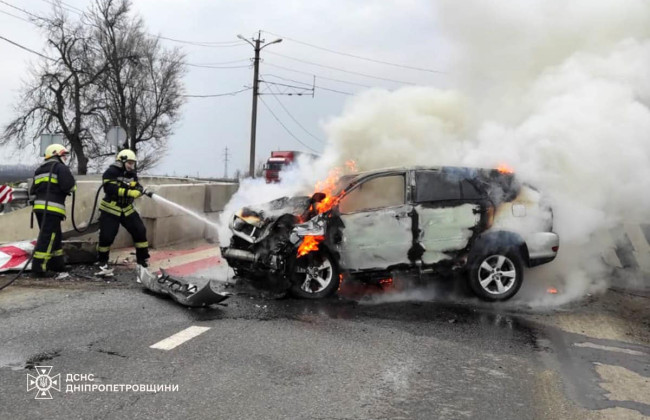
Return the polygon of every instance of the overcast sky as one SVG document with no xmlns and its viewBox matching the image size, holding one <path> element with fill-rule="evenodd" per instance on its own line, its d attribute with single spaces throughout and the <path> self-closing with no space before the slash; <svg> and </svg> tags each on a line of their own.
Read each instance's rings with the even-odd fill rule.
<svg viewBox="0 0 650 420">
<path fill-rule="evenodd" d="M 262 95 L 258 104 L 257 141 L 257 162 L 264 161 L 272 150 L 322 151 L 326 136 L 322 129 L 324 122 L 341 114 L 345 102 L 353 95 L 373 87 L 381 87 L 392 90 L 412 84 L 441 87 L 449 83 L 446 58 L 448 50 L 436 30 L 436 16 L 432 2 L 424 0 L 333 0 L 322 2 L 302 0 L 257 1 L 243 0 L 133 0 L 134 11 L 142 16 L 150 33 L 184 41 L 213 44 L 209 47 L 164 40 L 167 46 L 184 46 L 189 64 L 219 67 L 213 68 L 189 66 L 184 81 L 188 95 L 205 95 L 235 92 L 252 86 L 252 47 L 237 38 L 238 33 L 250 39 L 260 30 L 267 43 L 281 37 L 283 41 L 262 50 L 260 72 L 263 79 L 276 84 L 261 84 L 261 93 L 269 93 L 287 89 L 284 85 L 309 87 L 316 76 L 316 90 L 313 98 L 308 90 L 306 96 Z M 223 176 L 225 147 L 230 155 L 228 174 L 248 169 L 252 91 L 248 90 L 235 95 L 206 98 L 189 98 L 182 110 L 182 118 L 169 142 L 169 149 L 165 158 L 153 172 L 160 174 Z M 43 51 L 44 37 L 31 23 L 8 15 L 26 18 L 26 14 L 11 7 L 7 3 L 35 14 L 45 14 L 52 8 L 48 0 L 3 0 L 0 4 L 0 35 L 37 51 Z M 5 125 L 14 115 L 12 110 L 22 78 L 37 57 L 0 39 L 0 52 L 3 64 L 0 70 L 0 124 Z M 90 1 L 66 0 L 72 14 L 87 7 Z M 4 149 L 0 162 L 16 161 Z M 352 57 L 356 56 L 393 64 L 383 64 Z M 31 151 L 22 157 L 29 159 Z"/>
</svg>

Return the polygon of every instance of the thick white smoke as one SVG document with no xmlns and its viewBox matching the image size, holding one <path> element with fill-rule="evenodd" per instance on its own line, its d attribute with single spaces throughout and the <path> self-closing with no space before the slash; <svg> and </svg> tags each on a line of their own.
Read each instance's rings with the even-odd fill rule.
<svg viewBox="0 0 650 420">
<path fill-rule="evenodd" d="M 562 297 L 552 297 L 559 303 L 581 296 L 605 277 L 601 268 L 602 245 L 593 240 L 594 236 L 625 221 L 643 220 L 650 211 L 650 52 L 650 3 L 644 0 L 589 1 L 533 0 L 524 2 L 471 0 L 462 2 L 443 0 L 435 2 L 443 35 L 451 46 L 453 66 L 448 72 L 454 88 L 411 87 L 395 91 L 369 90 L 351 99 L 340 116 L 329 121 L 326 128 L 330 142 L 325 152 L 323 168 L 355 159 L 360 170 L 407 165 L 457 165 L 491 167 L 506 162 L 525 180 L 540 188 L 551 199 L 555 216 L 555 230 L 561 237 L 560 256 L 553 264 L 528 272 L 528 280 L 535 281 L 542 277 L 559 286 Z M 313 186 L 313 177 L 327 172 L 320 168 L 314 173 L 297 177 Z"/>
</svg>

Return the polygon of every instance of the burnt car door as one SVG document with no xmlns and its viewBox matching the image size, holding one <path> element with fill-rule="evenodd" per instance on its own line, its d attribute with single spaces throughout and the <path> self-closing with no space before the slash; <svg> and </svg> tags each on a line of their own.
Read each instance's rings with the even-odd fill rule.
<svg viewBox="0 0 650 420">
<path fill-rule="evenodd" d="M 336 246 L 341 256 L 340 260 L 342 267 L 352 271 L 371 269 L 383 269 L 397 264 L 410 263 L 407 254 L 412 244 L 412 230 L 410 214 L 412 207 L 406 204 L 406 171 L 370 177 L 358 183 L 341 198 L 338 208 L 343 226 L 341 237 Z"/>
<path fill-rule="evenodd" d="M 412 199 L 414 206 L 414 220 L 417 224 L 419 241 L 424 249 L 421 259 L 424 264 L 433 264 L 453 258 L 462 250 L 466 248 L 481 222 L 482 207 L 480 203 L 482 198 L 480 191 L 464 174 L 451 170 L 439 169 L 441 170 L 416 170 L 413 179 L 415 186 Z"/>
</svg>

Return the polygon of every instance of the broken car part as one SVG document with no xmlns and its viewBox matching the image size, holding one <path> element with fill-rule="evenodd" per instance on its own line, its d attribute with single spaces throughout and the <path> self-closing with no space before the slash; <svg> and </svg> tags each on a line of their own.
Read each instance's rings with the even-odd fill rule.
<svg viewBox="0 0 650 420">
<path fill-rule="evenodd" d="M 220 303 L 229 297 L 229 294 L 219 293 L 213 291 L 209 281 L 200 288 L 195 284 L 190 283 L 183 279 L 173 277 L 161 269 L 161 274 L 157 275 L 153 274 L 145 266 L 137 265 L 137 281 L 152 292 L 168 296 L 181 305 L 191 307 L 202 307 Z"/>
</svg>

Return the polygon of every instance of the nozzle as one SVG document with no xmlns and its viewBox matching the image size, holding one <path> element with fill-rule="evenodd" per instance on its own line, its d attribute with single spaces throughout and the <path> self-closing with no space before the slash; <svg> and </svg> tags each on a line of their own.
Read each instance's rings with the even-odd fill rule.
<svg viewBox="0 0 650 420">
<path fill-rule="evenodd" d="M 144 189 L 143 194 L 148 196 L 148 197 L 152 198 L 152 197 L 154 193 L 151 191 L 145 190 Z"/>
</svg>

